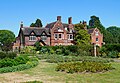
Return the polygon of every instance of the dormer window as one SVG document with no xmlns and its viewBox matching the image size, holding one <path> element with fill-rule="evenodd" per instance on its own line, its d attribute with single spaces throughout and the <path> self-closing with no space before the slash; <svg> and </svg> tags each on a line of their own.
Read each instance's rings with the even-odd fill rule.
<svg viewBox="0 0 120 83">
<path fill-rule="evenodd" d="M 67 27 L 65 27 L 65 30 L 68 31 Z"/>
<path fill-rule="evenodd" d="M 59 26 L 58 28 L 58 32 L 62 32 L 63 31 Z"/>
<path fill-rule="evenodd" d="M 36 36 L 29 36 L 29 41 L 35 41 L 36 40 Z"/>
<path fill-rule="evenodd" d="M 98 36 L 98 32 L 95 32 L 95 35 Z"/>
<path fill-rule="evenodd" d="M 70 29 L 70 33 L 72 33 L 72 29 Z"/>
</svg>

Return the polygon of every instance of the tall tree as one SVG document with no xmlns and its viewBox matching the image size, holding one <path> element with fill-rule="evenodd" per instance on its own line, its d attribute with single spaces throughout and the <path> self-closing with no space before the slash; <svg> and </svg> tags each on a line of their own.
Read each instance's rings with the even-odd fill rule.
<svg viewBox="0 0 120 83">
<path fill-rule="evenodd" d="M 99 17 L 93 15 L 93 16 L 90 17 L 89 23 L 89 27 L 87 28 L 98 28 L 103 35 L 103 40 L 106 44 L 111 42 L 112 40 L 112 34 L 107 31 L 106 30 L 105 28 L 100 21 Z"/>
<path fill-rule="evenodd" d="M 80 44 L 85 45 L 91 44 L 90 43 L 90 36 L 87 31 L 87 30 L 84 29 L 84 25 L 80 23 L 76 24 L 75 23 L 75 27 L 76 33 L 75 38 L 74 38 L 76 43 L 78 44 L 76 45 L 82 45 Z"/>
<path fill-rule="evenodd" d="M 8 30 L 0 30 L 0 48 L 4 51 L 8 51 L 12 49 L 12 43 L 15 39 L 15 36 L 13 32 Z"/>
<path fill-rule="evenodd" d="M 120 43 L 120 28 L 115 26 L 110 26 L 112 27 L 108 27 L 106 30 L 111 34 L 112 34 L 113 38 L 113 41 L 111 43 L 117 44 Z M 110 37 L 111 37 L 111 36 L 110 35 Z"/>
<path fill-rule="evenodd" d="M 37 19 L 35 23 L 31 23 L 30 27 L 42 27 L 43 26 L 41 20 L 39 19 Z"/>
<path fill-rule="evenodd" d="M 93 16 L 90 17 L 89 24 L 89 28 L 97 28 L 102 32 L 100 33 L 105 33 L 105 28 L 102 24 L 99 19 L 99 17 L 93 15 Z"/>
</svg>

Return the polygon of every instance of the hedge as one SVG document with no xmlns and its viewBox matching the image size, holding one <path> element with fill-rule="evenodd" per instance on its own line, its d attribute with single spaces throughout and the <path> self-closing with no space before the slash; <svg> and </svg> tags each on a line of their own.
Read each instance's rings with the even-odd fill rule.
<svg viewBox="0 0 120 83">
<path fill-rule="evenodd" d="M 19 71 L 27 69 L 34 67 L 38 65 L 38 61 L 30 61 L 32 62 L 28 61 L 26 64 L 22 64 L 15 66 L 10 67 L 6 67 L 0 68 L 0 73 L 12 72 Z"/>
</svg>

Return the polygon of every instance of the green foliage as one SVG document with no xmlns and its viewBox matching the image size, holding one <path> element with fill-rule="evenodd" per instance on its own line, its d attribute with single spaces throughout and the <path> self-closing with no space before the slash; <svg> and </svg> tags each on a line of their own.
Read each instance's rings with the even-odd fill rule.
<svg viewBox="0 0 120 83">
<path fill-rule="evenodd" d="M 35 44 L 36 50 L 37 51 L 41 50 L 40 42 L 38 40 Z"/>
<path fill-rule="evenodd" d="M 0 73 L 12 72 L 19 71 L 26 69 L 28 69 L 36 66 L 37 64 L 38 66 L 38 59 L 34 57 L 29 58 L 28 56 L 19 56 L 14 59 L 7 58 L 3 59 L 0 60 Z"/>
<path fill-rule="evenodd" d="M 10 51 L 12 48 L 12 43 L 15 39 L 15 36 L 13 32 L 8 30 L 0 30 L 0 48 L 4 51 Z"/>
<path fill-rule="evenodd" d="M 84 29 L 84 25 L 79 23 L 80 24 L 75 24 L 75 26 L 76 34 L 74 39 L 77 45 L 86 45 L 90 44 L 90 36 L 87 31 L 87 30 Z"/>
<path fill-rule="evenodd" d="M 20 54 L 21 53 L 24 54 L 22 53 L 27 54 L 35 54 L 35 47 L 33 46 L 26 46 L 21 50 Z"/>
<path fill-rule="evenodd" d="M 23 83 L 44 83 L 40 81 L 28 81 L 26 82 L 20 82 Z"/>
<path fill-rule="evenodd" d="M 99 17 L 93 15 L 93 16 L 90 17 L 89 24 L 90 27 L 88 28 L 98 28 L 101 32 L 102 33 L 104 34 L 105 28 L 100 21 Z"/>
<path fill-rule="evenodd" d="M 114 58 L 118 58 L 119 56 L 120 49 L 118 48 L 120 48 L 120 44 L 107 44 L 103 45 L 102 49 L 101 47 L 99 51 L 100 55 L 100 56 L 105 57 Z"/>
<path fill-rule="evenodd" d="M 15 66 L 10 67 L 6 67 L 0 68 L 0 73 L 12 72 L 19 71 L 27 69 L 34 67 L 38 65 L 38 61 L 33 61 L 26 64 L 22 64 Z"/>
<path fill-rule="evenodd" d="M 110 63 L 109 65 L 107 62 L 107 64 L 99 62 L 94 62 L 84 61 L 82 62 L 76 62 L 62 63 L 58 64 L 57 68 L 56 66 L 56 71 L 64 71 L 68 73 L 73 73 L 86 72 L 93 72 L 94 73 L 106 71 L 113 69 L 113 68 Z"/>
<path fill-rule="evenodd" d="M 31 24 L 30 27 L 42 27 L 43 26 L 41 20 L 39 19 L 37 19 L 36 22 Z"/>
<path fill-rule="evenodd" d="M 48 55 L 49 54 L 45 55 L 38 55 L 38 58 L 41 59 L 46 59 L 47 62 L 54 63 L 66 62 L 79 61 L 88 61 L 97 62 L 101 62 L 106 63 L 114 61 L 112 59 L 102 58 L 98 57 L 84 56 L 70 56 L 56 55 L 58 54 L 54 55 L 56 54 Z"/>
<path fill-rule="evenodd" d="M 113 44 L 119 44 L 120 42 L 120 28 L 115 26 L 110 26 L 112 27 L 108 27 L 106 30 L 112 35 L 108 37 L 112 38 L 112 41 L 107 42 Z"/>
<path fill-rule="evenodd" d="M 0 51 L 0 59 L 7 58 L 14 58 L 18 55 L 16 53 L 12 52 L 6 52 Z"/>
</svg>

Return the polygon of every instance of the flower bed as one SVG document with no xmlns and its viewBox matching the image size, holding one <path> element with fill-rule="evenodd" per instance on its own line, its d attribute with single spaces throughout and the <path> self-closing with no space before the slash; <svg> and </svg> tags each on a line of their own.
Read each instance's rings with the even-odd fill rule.
<svg viewBox="0 0 120 83">
<path fill-rule="evenodd" d="M 74 73 L 77 72 L 75 73 L 86 72 L 94 72 L 92 73 L 107 71 L 113 69 L 113 66 L 112 68 L 111 64 L 108 63 L 96 62 L 82 61 L 84 62 L 72 62 L 62 63 L 58 64 L 57 68 L 56 66 L 56 71 L 64 71 L 68 73 Z"/>
</svg>

